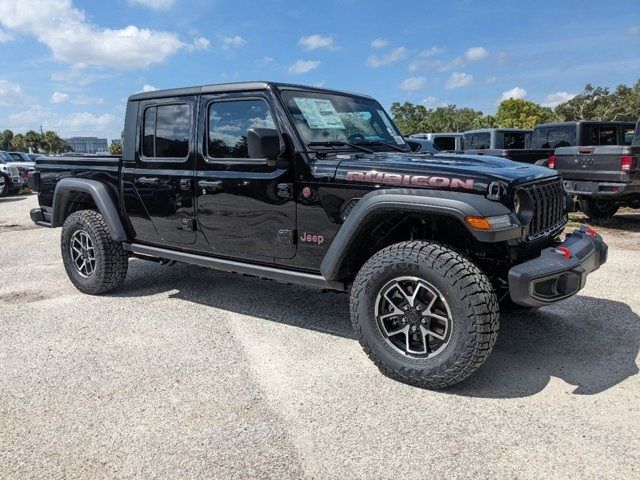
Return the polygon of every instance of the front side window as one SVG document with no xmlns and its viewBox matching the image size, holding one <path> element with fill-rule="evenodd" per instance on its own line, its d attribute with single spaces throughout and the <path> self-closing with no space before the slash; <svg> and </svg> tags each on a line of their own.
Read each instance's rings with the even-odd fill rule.
<svg viewBox="0 0 640 480">
<path fill-rule="evenodd" d="M 631 145 L 634 136 L 635 128 L 631 127 L 632 128 L 623 128 L 623 144 L 626 145 Z"/>
<path fill-rule="evenodd" d="M 260 99 L 217 102 L 210 104 L 208 115 L 209 134 L 208 139 L 208 155 L 213 158 L 227 158 L 244 159 L 249 158 L 247 146 L 247 131 L 252 128 L 265 128 L 276 129 L 275 125 L 267 103 Z"/>
<path fill-rule="evenodd" d="M 507 149 L 525 149 L 526 140 L 526 134 L 523 132 L 502 132 L 498 135 L 502 137 L 502 148 Z"/>
<path fill-rule="evenodd" d="M 433 142 L 435 146 L 438 150 L 449 151 L 457 150 L 455 144 L 456 138 L 451 136 L 444 136 L 442 137 L 435 137 Z"/>
<path fill-rule="evenodd" d="M 189 105 L 181 104 L 177 105 L 161 105 L 147 108 L 144 115 L 143 138 L 142 146 L 143 156 L 153 158 L 185 158 L 189 152 L 189 139 L 191 128 L 191 110 Z"/>
<path fill-rule="evenodd" d="M 294 125 L 304 143 L 313 147 L 322 147 L 321 143 L 332 142 L 346 142 L 356 144 L 369 145 L 373 148 L 387 150 L 391 147 L 383 143 L 408 150 L 410 149 L 380 104 L 373 99 L 321 92 L 283 91 L 282 96 L 293 121 Z"/>
</svg>

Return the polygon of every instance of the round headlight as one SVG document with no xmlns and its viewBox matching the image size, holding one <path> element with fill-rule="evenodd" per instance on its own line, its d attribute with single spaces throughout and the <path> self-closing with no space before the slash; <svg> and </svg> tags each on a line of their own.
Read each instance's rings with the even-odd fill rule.
<svg viewBox="0 0 640 480">
<path fill-rule="evenodd" d="M 528 226 L 532 219 L 534 214 L 533 207 L 533 201 L 531 197 L 527 191 L 523 189 L 519 189 L 514 193 L 513 204 L 513 208 L 514 212 L 522 224 L 524 226 Z"/>
</svg>

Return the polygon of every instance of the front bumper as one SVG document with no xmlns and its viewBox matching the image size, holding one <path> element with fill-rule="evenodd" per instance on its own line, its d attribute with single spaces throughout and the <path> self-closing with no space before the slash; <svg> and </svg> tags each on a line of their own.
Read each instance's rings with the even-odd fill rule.
<svg viewBox="0 0 640 480">
<path fill-rule="evenodd" d="M 569 297 L 575 294 L 585 286 L 588 274 L 598 269 L 607 259 L 608 247 L 600 235 L 586 227 L 581 227 L 568 235 L 565 241 L 557 246 L 544 249 L 538 257 L 511 268 L 508 274 L 508 280 L 510 296 L 515 303 L 525 306 L 536 307 L 547 305 Z"/>
</svg>

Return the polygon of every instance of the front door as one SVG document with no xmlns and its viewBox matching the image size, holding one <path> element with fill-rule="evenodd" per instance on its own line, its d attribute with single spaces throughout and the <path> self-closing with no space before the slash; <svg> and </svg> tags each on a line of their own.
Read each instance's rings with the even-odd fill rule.
<svg viewBox="0 0 640 480">
<path fill-rule="evenodd" d="M 199 115 L 201 127 L 196 182 L 198 225 L 207 240 L 211 252 L 215 254 L 270 262 L 277 258 L 284 259 L 295 256 L 295 203 L 293 199 L 293 169 L 290 161 L 279 165 L 265 159 L 249 158 L 247 151 L 247 131 L 251 128 L 275 128 L 273 109 L 268 97 L 260 93 L 241 94 L 226 94 L 203 96 L 200 101 Z"/>
<path fill-rule="evenodd" d="M 143 103 L 139 111 L 139 119 L 141 143 L 140 152 L 135 161 L 132 183 L 138 198 L 141 211 L 136 214 L 129 213 L 136 235 L 136 240 L 165 245 L 182 245 L 195 243 L 196 238 L 195 227 L 194 168 L 196 153 L 194 148 L 196 108 L 195 98 L 191 97 L 169 99 L 161 99 Z M 136 204 L 129 201 L 130 206 Z"/>
</svg>

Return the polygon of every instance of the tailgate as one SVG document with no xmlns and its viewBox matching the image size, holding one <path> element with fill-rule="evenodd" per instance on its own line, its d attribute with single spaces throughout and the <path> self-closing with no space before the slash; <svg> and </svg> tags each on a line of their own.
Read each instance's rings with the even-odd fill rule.
<svg viewBox="0 0 640 480">
<path fill-rule="evenodd" d="M 556 164 L 555 169 L 559 171 L 564 179 L 569 180 L 599 181 L 606 182 L 619 182 L 623 180 L 623 174 L 621 171 L 621 155 L 629 153 L 627 147 L 619 146 L 587 146 L 583 147 L 560 147 L 555 150 Z"/>
</svg>

